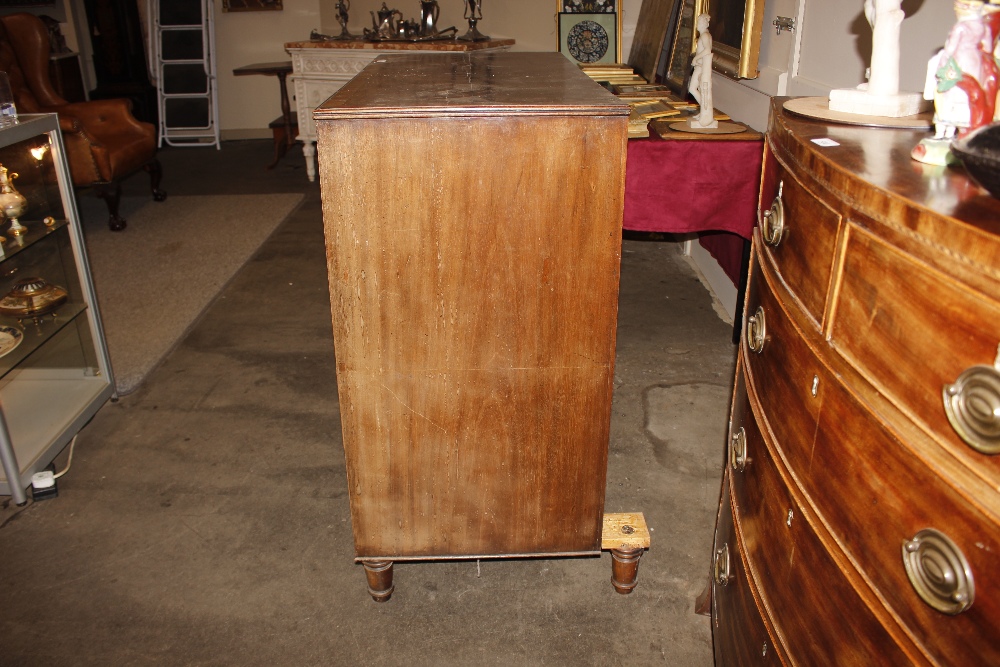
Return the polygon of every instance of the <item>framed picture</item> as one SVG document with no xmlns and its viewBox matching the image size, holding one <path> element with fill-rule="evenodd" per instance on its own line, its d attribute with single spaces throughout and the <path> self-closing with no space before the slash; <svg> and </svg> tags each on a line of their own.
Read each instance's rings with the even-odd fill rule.
<svg viewBox="0 0 1000 667">
<path fill-rule="evenodd" d="M 619 62 L 618 14 L 558 13 L 559 51 L 568 57 L 571 61 L 581 64 L 607 64 Z"/>
<path fill-rule="evenodd" d="M 606 62 L 622 63 L 621 47 L 622 27 L 622 16 L 619 10 L 621 0 L 556 0 L 557 9 L 560 16 L 560 25 L 562 25 L 561 14 L 585 14 L 590 15 L 594 14 L 615 15 L 614 34 L 614 59 Z M 560 51 L 564 42 L 560 29 Z"/>
<path fill-rule="evenodd" d="M 283 10 L 282 0 L 223 0 L 223 12 L 260 11 L 272 10 L 279 11 Z"/>
<path fill-rule="evenodd" d="M 711 17 L 709 29 L 713 39 L 713 69 L 736 78 L 756 78 L 759 73 L 757 68 L 762 31 L 765 0 L 713 0 L 709 3 L 703 0 L 706 7 L 700 11 L 707 11 Z"/>
<path fill-rule="evenodd" d="M 637 25 L 627 63 L 649 82 L 656 81 L 657 72 L 671 23 L 675 16 L 678 0 L 643 0 L 639 11 Z"/>
<path fill-rule="evenodd" d="M 694 38 L 696 30 L 696 12 L 700 9 L 702 0 L 678 0 L 680 3 L 671 48 L 663 81 L 677 94 L 683 98 L 688 97 L 688 86 L 691 74 L 691 61 L 696 44 Z"/>
</svg>

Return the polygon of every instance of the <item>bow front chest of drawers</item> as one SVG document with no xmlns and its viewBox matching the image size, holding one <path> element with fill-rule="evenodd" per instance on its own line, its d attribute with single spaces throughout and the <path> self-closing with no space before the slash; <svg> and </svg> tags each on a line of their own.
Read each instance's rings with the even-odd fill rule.
<svg viewBox="0 0 1000 667">
<path fill-rule="evenodd" d="M 772 664 L 827 665 L 1000 665 L 1000 203 L 970 181 L 962 170 L 931 167 L 910 160 L 909 153 L 923 132 L 829 124 L 793 116 L 775 99 L 768 129 L 761 200 L 761 222 L 755 234 L 730 426 L 729 454 L 714 545 L 713 624 L 717 663 L 727 665 Z"/>
<path fill-rule="evenodd" d="M 380 57 L 315 112 L 341 415 L 357 559 L 364 563 L 373 597 L 384 600 L 392 592 L 391 565 L 398 560 L 600 553 L 615 349 L 628 107 L 595 84 L 561 54 L 487 53 Z"/>
</svg>

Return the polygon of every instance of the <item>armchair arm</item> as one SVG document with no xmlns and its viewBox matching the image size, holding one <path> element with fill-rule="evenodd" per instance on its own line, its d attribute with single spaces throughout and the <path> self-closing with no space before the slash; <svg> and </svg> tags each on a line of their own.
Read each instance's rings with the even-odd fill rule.
<svg viewBox="0 0 1000 667">
<path fill-rule="evenodd" d="M 109 99 L 66 104 L 48 108 L 44 111 L 57 113 L 68 155 L 74 183 L 79 186 L 100 182 L 108 182 L 125 175 L 153 157 L 156 147 L 156 129 L 152 124 L 138 121 L 131 113 L 131 103 L 124 99 Z"/>
<path fill-rule="evenodd" d="M 131 101 L 119 98 L 65 104 L 45 111 L 57 112 L 61 119 L 65 117 L 74 119 L 88 131 L 96 136 L 103 134 L 102 127 L 114 132 L 144 132 L 149 124 L 137 120 L 131 113 Z"/>
</svg>

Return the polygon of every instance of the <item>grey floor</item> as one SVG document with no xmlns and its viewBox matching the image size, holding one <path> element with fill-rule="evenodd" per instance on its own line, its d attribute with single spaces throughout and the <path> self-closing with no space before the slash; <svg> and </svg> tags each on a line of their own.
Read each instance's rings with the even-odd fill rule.
<svg viewBox="0 0 1000 667">
<path fill-rule="evenodd" d="M 652 530 L 652 549 L 641 559 L 638 588 L 629 596 L 616 595 L 610 584 L 610 556 L 568 559 L 397 564 L 395 594 L 389 602 L 376 605 L 366 593 L 363 570 L 354 564 L 326 285 L 319 186 L 307 182 L 297 149 L 271 172 L 269 141 L 225 142 L 222 149 L 163 149 L 164 188 L 173 195 L 303 191 L 307 200 L 237 275 L 187 336 L 137 392 L 103 408 L 79 436 L 71 471 L 59 481 L 59 498 L 18 507 L 0 497 L 0 665 L 712 665 L 710 618 L 694 613 L 695 599 L 706 585 L 725 445 L 728 403 L 735 355 L 730 326 L 718 317 L 708 292 L 673 242 L 625 240 L 606 511 L 643 511 Z M 149 185 L 141 173 L 126 183 L 128 193 L 142 194 Z"/>
</svg>

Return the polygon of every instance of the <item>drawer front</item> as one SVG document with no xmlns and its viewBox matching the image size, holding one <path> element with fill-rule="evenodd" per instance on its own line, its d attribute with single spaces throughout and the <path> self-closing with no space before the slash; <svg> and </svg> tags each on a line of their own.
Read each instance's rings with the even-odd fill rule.
<svg viewBox="0 0 1000 667">
<path fill-rule="evenodd" d="M 904 665 L 918 659 L 912 650 L 907 655 L 865 601 L 872 598 L 866 588 L 864 599 L 847 579 L 834 557 L 827 551 L 780 476 L 768 447 L 764 446 L 752 414 L 749 410 L 745 426 L 755 454 L 744 472 L 742 494 L 733 494 L 734 519 L 741 536 L 749 569 L 759 587 L 767 612 L 784 647 L 797 663 L 805 665 Z"/>
<path fill-rule="evenodd" d="M 913 451 L 894 438 L 867 412 L 836 379 L 821 372 L 818 396 L 822 409 L 814 438 L 779 444 L 791 469 L 812 471 L 799 479 L 839 543 L 925 650 L 943 665 L 1000 664 L 1000 642 L 995 631 L 1000 620 L 1000 529 L 926 466 Z M 904 544 L 927 527 L 942 531 L 965 558 L 965 566 L 949 565 L 946 572 L 961 579 L 966 567 L 971 575 L 972 607 L 953 616 L 957 605 L 942 613 L 920 598 L 904 564 Z M 958 588 L 948 584 L 931 602 L 953 604 L 948 599 Z M 918 579 L 935 574 L 918 566 L 913 572 Z M 929 557 L 939 558 L 942 552 L 937 546 Z"/>
<path fill-rule="evenodd" d="M 777 178 L 765 180 L 765 185 L 776 180 L 778 184 L 762 192 L 760 228 L 763 252 L 777 268 L 782 279 L 818 328 L 822 324 L 841 220 L 840 215 L 816 197 L 781 165 L 775 167 Z"/>
<path fill-rule="evenodd" d="M 949 421 L 942 392 L 971 367 L 981 366 L 989 376 L 1000 345 L 1000 302 L 969 289 L 927 266 L 917 262 L 853 224 L 849 230 L 843 277 L 831 330 L 831 344 L 900 409 L 937 436 L 948 449 L 995 489 L 1000 487 L 1000 456 L 983 453 L 962 441 Z M 972 413 L 979 413 L 974 422 L 1000 452 L 1000 373 L 993 368 L 992 379 L 979 386 L 979 403 L 971 402 Z"/>
<path fill-rule="evenodd" d="M 777 650 L 767 632 L 751 591 L 733 524 L 729 488 L 729 473 L 724 482 L 713 552 L 712 574 L 713 636 L 715 651 L 716 665 L 739 667 L 746 665 L 780 665 Z"/>
<path fill-rule="evenodd" d="M 749 384 L 753 387 L 764 413 L 769 416 L 768 424 L 778 441 L 801 440 L 812 436 L 818 416 L 819 404 L 811 394 L 814 369 L 809 363 L 813 356 L 798 330 L 791 322 L 775 294 L 771 284 L 776 278 L 760 260 L 755 252 L 751 264 L 746 307 L 747 318 L 756 318 L 749 323 L 741 339 Z M 754 326 L 763 328 L 763 342 L 758 351 L 753 350 Z M 759 248 L 759 238 L 755 238 L 755 245 Z"/>
</svg>

